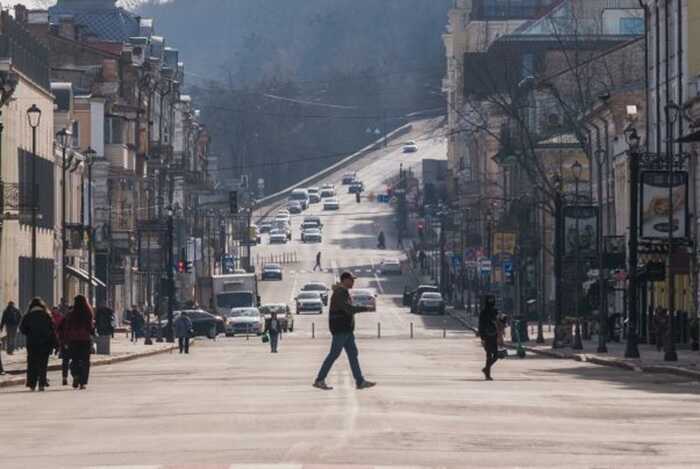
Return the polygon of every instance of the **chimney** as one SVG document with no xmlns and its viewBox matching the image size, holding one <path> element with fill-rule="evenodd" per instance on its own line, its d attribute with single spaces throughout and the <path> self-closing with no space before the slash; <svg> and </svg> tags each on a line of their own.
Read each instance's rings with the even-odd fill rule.
<svg viewBox="0 0 700 469">
<path fill-rule="evenodd" d="M 73 16 L 64 16 L 59 19 L 59 36 L 67 39 L 74 40 L 76 39 L 76 27 Z"/>
<path fill-rule="evenodd" d="M 19 23 L 25 25 L 28 23 L 28 18 L 29 16 L 27 8 L 22 4 L 18 4 L 14 6 L 15 20 Z"/>
</svg>

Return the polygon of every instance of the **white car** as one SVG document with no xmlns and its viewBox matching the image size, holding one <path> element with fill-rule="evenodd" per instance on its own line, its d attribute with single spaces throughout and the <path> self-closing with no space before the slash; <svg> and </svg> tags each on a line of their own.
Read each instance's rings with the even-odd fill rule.
<svg viewBox="0 0 700 469">
<path fill-rule="evenodd" d="M 402 273 L 401 262 L 397 259 L 385 259 L 381 261 L 380 268 L 380 272 L 385 275 L 401 275 Z"/>
<path fill-rule="evenodd" d="M 291 219 L 291 218 L 290 214 L 286 213 L 279 213 L 281 214 L 277 214 L 275 218 L 275 222 L 281 221 L 289 223 Z"/>
<path fill-rule="evenodd" d="M 421 296 L 417 304 L 417 314 L 431 313 L 435 313 L 443 315 L 445 314 L 445 302 L 441 294 L 437 292 L 424 292 Z"/>
<path fill-rule="evenodd" d="M 351 300 L 354 306 L 362 307 L 370 311 L 376 311 L 376 300 L 375 295 L 371 291 L 364 289 L 351 289 L 350 292 Z"/>
<path fill-rule="evenodd" d="M 264 329 L 264 320 L 258 308 L 233 308 L 230 312 L 225 315 L 225 332 L 227 336 L 233 336 L 237 334 L 252 334 L 261 335 Z"/>
<path fill-rule="evenodd" d="M 337 198 L 333 197 L 334 198 L 330 198 L 324 199 L 323 204 L 323 209 L 328 211 L 329 210 L 339 210 L 340 207 L 339 202 Z"/>
<path fill-rule="evenodd" d="M 305 243 L 322 243 L 322 235 L 320 229 L 310 229 L 302 232 L 302 241 Z"/>
<path fill-rule="evenodd" d="M 269 244 L 286 244 L 288 240 L 288 236 L 286 232 L 278 229 L 275 229 L 270 232 L 269 239 Z"/>
<path fill-rule="evenodd" d="M 295 300 L 296 302 L 296 314 L 299 314 L 303 312 L 311 312 L 319 314 L 323 314 L 323 303 L 321 293 L 316 291 L 302 291 L 297 296 Z"/>
<path fill-rule="evenodd" d="M 403 146 L 403 153 L 414 153 L 418 151 L 418 147 L 415 141 L 407 141 Z"/>
</svg>

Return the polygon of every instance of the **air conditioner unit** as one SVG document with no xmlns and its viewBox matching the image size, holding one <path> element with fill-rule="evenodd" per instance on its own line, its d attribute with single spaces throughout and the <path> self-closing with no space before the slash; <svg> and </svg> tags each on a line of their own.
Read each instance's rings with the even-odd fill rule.
<svg viewBox="0 0 700 469">
<path fill-rule="evenodd" d="M 145 52 L 145 48 L 142 46 L 134 46 L 132 50 L 132 62 L 134 65 L 141 66 L 144 64 L 146 55 Z"/>
</svg>

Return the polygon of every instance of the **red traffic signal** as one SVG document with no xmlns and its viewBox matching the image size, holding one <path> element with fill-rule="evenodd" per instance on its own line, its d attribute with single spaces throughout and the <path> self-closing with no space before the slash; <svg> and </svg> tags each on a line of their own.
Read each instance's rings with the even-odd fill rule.
<svg viewBox="0 0 700 469">
<path fill-rule="evenodd" d="M 185 261 L 180 260 L 177 264 L 177 272 L 180 273 L 185 273 L 186 271 L 186 265 Z"/>
</svg>

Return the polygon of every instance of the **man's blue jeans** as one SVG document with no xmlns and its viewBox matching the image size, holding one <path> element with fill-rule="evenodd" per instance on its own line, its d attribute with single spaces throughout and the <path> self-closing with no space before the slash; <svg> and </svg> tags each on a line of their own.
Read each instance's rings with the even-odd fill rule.
<svg viewBox="0 0 700 469">
<path fill-rule="evenodd" d="M 358 358 L 359 353 L 356 345 L 354 333 L 349 333 L 344 333 L 336 334 L 332 336 L 331 350 L 324 361 L 317 377 L 316 381 L 324 381 L 328 375 L 334 363 L 340 355 L 344 348 L 347 355 L 354 378 L 358 385 L 364 382 Z"/>
</svg>

